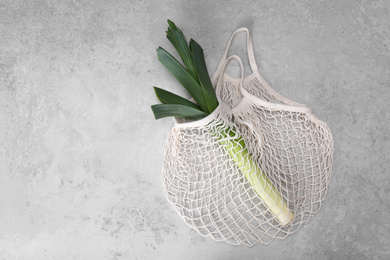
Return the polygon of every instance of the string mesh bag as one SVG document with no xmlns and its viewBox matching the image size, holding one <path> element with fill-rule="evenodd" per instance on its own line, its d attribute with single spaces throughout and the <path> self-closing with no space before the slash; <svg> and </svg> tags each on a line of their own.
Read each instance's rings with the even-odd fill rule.
<svg viewBox="0 0 390 260">
<path fill-rule="evenodd" d="M 251 123 L 240 119 L 240 125 L 236 125 L 236 110 L 217 96 L 219 103 L 218 107 L 208 116 L 200 120 L 192 122 L 185 122 L 176 120 L 174 126 L 169 133 L 166 144 L 163 168 L 163 183 L 165 196 L 179 214 L 190 227 L 194 229 L 202 236 L 209 236 L 218 241 L 224 241 L 230 244 L 252 246 L 258 243 L 268 244 L 281 230 L 284 225 L 288 231 L 292 227 L 291 223 L 294 219 L 294 204 L 285 198 L 288 194 L 284 191 L 285 187 L 279 179 L 271 180 L 270 177 L 277 176 L 273 173 L 268 174 L 258 165 L 262 160 L 262 138 Z M 239 62 L 241 69 L 241 77 L 238 84 L 243 80 L 243 67 L 239 56 L 232 56 L 222 64 L 222 72 L 232 58 Z M 222 73 L 217 84 L 217 90 L 222 87 L 223 79 Z M 241 102 L 250 102 L 245 97 Z"/>
<path fill-rule="evenodd" d="M 259 225 L 250 236 L 249 240 L 241 242 L 250 246 L 256 243 L 268 244 L 275 238 L 283 239 L 298 230 L 302 224 L 308 223 L 319 210 L 327 192 L 330 182 L 333 158 L 334 144 L 332 134 L 326 123 L 318 119 L 306 105 L 295 102 L 283 96 L 270 87 L 260 74 L 255 61 L 251 36 L 247 28 L 240 28 L 234 32 L 228 42 L 216 72 L 212 75 L 212 83 L 216 88 L 217 96 L 231 107 L 234 115 L 233 119 L 237 130 L 246 138 L 247 145 L 251 148 L 251 153 L 255 161 L 282 196 L 288 207 L 293 213 L 294 217 L 292 221 L 285 225 L 268 212 L 264 214 L 256 215 Z M 233 77 L 225 73 L 223 68 L 230 46 L 235 35 L 240 32 L 246 32 L 247 38 L 247 54 L 252 73 L 243 79 Z M 221 82 L 221 87 L 217 87 L 217 82 Z"/>
</svg>

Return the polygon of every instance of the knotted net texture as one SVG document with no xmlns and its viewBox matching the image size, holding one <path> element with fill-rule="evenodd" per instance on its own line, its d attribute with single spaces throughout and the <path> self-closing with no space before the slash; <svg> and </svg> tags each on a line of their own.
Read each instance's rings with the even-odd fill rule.
<svg viewBox="0 0 390 260">
<path fill-rule="evenodd" d="M 255 69 L 253 74 L 242 81 L 228 76 L 221 77 L 229 59 L 220 61 L 225 65 L 218 68 L 212 80 L 221 104 L 214 113 L 201 122 L 193 124 L 177 124 L 170 132 L 167 140 L 163 170 L 163 179 L 165 194 L 168 200 L 188 225 L 203 236 L 209 236 L 218 241 L 224 241 L 230 244 L 252 246 L 259 243 L 268 244 L 275 238 L 283 239 L 297 231 L 302 224 L 306 223 L 317 213 L 326 194 L 330 179 L 333 153 L 333 141 L 331 133 L 326 124 L 316 118 L 308 107 L 287 99 L 276 92 L 265 82 Z"/>
<path fill-rule="evenodd" d="M 271 110 L 257 105 L 245 100 L 234 114 L 219 113 L 217 117 L 205 125 L 193 127 L 173 127 L 167 140 L 163 170 L 163 180 L 166 197 L 187 224 L 203 236 L 209 236 L 218 241 L 224 241 L 230 244 L 252 246 L 259 243 L 268 244 L 275 238 L 283 239 L 298 230 L 301 225 L 309 221 L 318 211 L 325 196 L 329 184 L 333 150 L 331 134 L 327 126 L 310 114 L 299 112 L 290 112 Z M 282 225 L 279 219 L 256 191 L 254 186 L 246 176 L 248 172 L 252 177 L 262 180 L 264 176 L 256 176 L 253 166 L 246 159 L 250 156 L 282 198 L 293 215 L 293 220 L 286 225 Z M 234 159 L 241 156 L 237 153 L 228 153 L 229 149 L 234 151 L 230 142 L 221 142 L 222 138 L 229 140 L 242 150 L 243 146 L 235 141 L 241 137 L 245 142 L 245 148 L 250 152 L 239 161 Z M 230 96 L 232 97 L 240 91 L 231 91 Z M 230 129 L 235 129 L 234 135 L 229 134 Z M 246 165 L 240 167 L 240 162 Z M 267 195 L 273 192 L 267 190 Z M 228 88 L 224 88 L 226 94 Z M 260 185 L 262 190 L 266 190 Z"/>
<path fill-rule="evenodd" d="M 327 125 L 312 114 L 310 108 L 303 106 L 282 106 L 284 105 L 299 104 L 288 100 L 283 97 L 278 100 L 276 92 L 270 93 L 258 78 L 244 80 L 243 87 L 246 91 L 244 99 L 237 83 L 230 80 L 223 80 L 223 86 L 219 94 L 230 106 L 235 107 L 234 112 L 235 124 L 246 140 L 253 156 L 260 167 L 268 177 L 287 203 L 290 210 L 294 212 L 294 220 L 285 227 L 276 222 L 272 222 L 271 227 L 262 234 L 259 229 L 255 233 L 263 235 L 259 243 L 266 244 L 274 238 L 283 238 L 297 231 L 301 225 L 308 222 L 319 210 L 322 202 L 325 198 L 330 181 L 333 158 L 333 137 Z M 282 104 L 281 108 L 269 108 L 274 104 Z M 250 130 L 247 126 L 248 122 L 252 126 Z M 236 100 L 243 100 L 240 104 Z M 260 100 L 252 97 L 259 97 Z"/>
<path fill-rule="evenodd" d="M 254 54 L 251 35 L 247 28 L 240 28 L 233 33 L 229 40 L 217 69 L 212 78 L 213 85 L 216 86 L 217 95 L 234 110 L 235 123 L 249 144 L 253 156 L 258 164 L 273 183 L 276 189 L 282 194 L 289 207 L 294 213 L 294 220 L 289 224 L 293 228 L 287 233 L 283 233 L 277 238 L 284 238 L 289 234 L 298 230 L 301 225 L 308 222 L 320 210 L 321 202 L 325 199 L 331 176 L 334 147 L 333 137 L 326 123 L 318 119 L 307 106 L 288 99 L 277 92 L 263 79 L 258 70 Z M 240 85 L 240 79 L 234 78 L 224 73 L 223 65 L 226 59 L 227 54 L 233 39 L 239 32 L 245 32 L 247 37 L 247 55 L 252 74 L 244 78 Z M 255 139 L 246 128 L 249 123 L 256 134 Z M 261 139 L 260 144 L 250 141 Z M 222 82 L 217 85 L 218 79 Z M 287 227 L 281 226 L 284 231 Z"/>
<path fill-rule="evenodd" d="M 222 113 L 204 126 L 188 127 L 175 127 L 170 131 L 166 145 L 165 158 L 163 168 L 163 179 L 165 194 L 168 200 L 179 214 L 184 218 L 184 222 L 203 236 L 209 236 L 218 241 L 224 241 L 230 244 L 251 246 L 258 243 L 268 244 L 275 236 L 284 237 L 293 230 L 294 224 L 281 228 L 277 218 L 270 209 L 256 192 L 247 175 L 256 178 L 255 171 L 256 167 L 251 162 L 251 152 L 240 156 L 240 151 L 245 151 L 245 145 L 239 142 L 245 134 L 237 130 L 233 131 L 231 129 L 238 128 L 227 115 Z M 261 190 L 269 190 L 271 185 L 267 182 L 264 187 L 258 184 Z M 255 133 L 248 128 L 245 133 L 253 137 Z M 257 143 L 261 141 L 252 139 L 252 143 Z M 276 205 L 278 201 L 272 201 L 271 205 Z M 265 176 L 259 176 L 263 181 Z"/>
</svg>

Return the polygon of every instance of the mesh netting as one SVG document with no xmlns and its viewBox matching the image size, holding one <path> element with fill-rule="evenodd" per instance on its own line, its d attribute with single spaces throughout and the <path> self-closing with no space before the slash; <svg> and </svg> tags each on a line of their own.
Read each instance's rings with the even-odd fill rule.
<svg viewBox="0 0 390 260">
<path fill-rule="evenodd" d="M 212 114 L 203 120 L 190 123 L 176 123 L 170 133 L 167 141 L 163 169 L 163 179 L 165 194 L 168 200 L 189 226 L 203 236 L 209 236 L 218 241 L 224 241 L 230 244 L 252 246 L 259 243 L 267 244 L 276 238 L 282 239 L 298 230 L 301 225 L 307 222 L 317 213 L 326 194 L 331 174 L 333 150 L 333 141 L 331 133 L 326 124 L 316 118 L 308 107 L 285 98 L 270 88 L 256 71 L 250 77 L 246 77 L 243 81 L 226 76 L 213 78 L 212 83 L 218 86 L 216 91 L 221 103 Z M 223 75 L 227 63 L 231 57 L 217 71 L 219 75 Z"/>
<path fill-rule="evenodd" d="M 174 128 L 169 135 L 166 148 L 166 155 L 164 163 L 163 181 L 167 198 L 189 226 L 196 230 L 201 236 L 210 236 L 217 241 L 223 241 L 233 244 L 243 244 L 250 246 L 261 241 L 265 243 L 270 242 L 276 235 L 283 237 L 295 227 L 291 225 L 281 229 L 278 221 L 264 202 L 258 195 L 241 169 L 247 166 L 252 167 L 247 159 L 249 154 L 237 163 L 227 151 L 228 143 L 221 144 L 220 138 L 228 136 L 227 140 L 233 142 L 242 135 L 236 130 L 234 136 L 228 135 L 230 123 L 220 115 L 205 126 L 178 128 Z M 237 166 L 240 162 L 244 163 L 244 167 Z M 237 144 L 240 149 L 244 148 Z"/>
</svg>

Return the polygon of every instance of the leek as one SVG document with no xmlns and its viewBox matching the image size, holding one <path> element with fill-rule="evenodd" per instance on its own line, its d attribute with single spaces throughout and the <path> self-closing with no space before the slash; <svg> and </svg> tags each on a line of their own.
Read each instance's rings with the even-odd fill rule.
<svg viewBox="0 0 390 260">
<path fill-rule="evenodd" d="M 271 182 L 254 161 L 251 155 L 247 149 L 244 141 L 242 137 L 232 138 L 238 135 L 235 131 L 229 128 L 227 129 L 228 135 L 223 134 L 222 137 L 216 138 L 225 149 L 236 164 L 239 169 L 243 172 L 245 177 L 252 186 L 255 191 L 277 219 L 280 224 L 284 226 L 291 222 L 294 218 L 294 214 L 290 211 L 286 202 Z"/>
<path fill-rule="evenodd" d="M 164 104 L 153 105 L 152 110 L 156 119 L 172 116 L 184 118 L 188 120 L 198 120 L 207 116 L 214 111 L 218 105 L 218 101 L 210 80 L 204 58 L 203 51 L 199 44 L 192 39 L 188 43 L 183 33 L 172 21 L 168 20 L 169 26 L 167 32 L 167 37 L 179 54 L 184 64 L 180 64 L 176 59 L 161 47 L 157 49 L 158 57 L 160 61 L 183 86 L 195 100 L 196 104 L 190 101 L 172 93 L 155 87 L 155 91 L 157 98 Z M 238 136 L 234 129 L 227 127 L 220 133 L 216 133 L 210 132 L 223 147 L 253 188 L 253 189 L 282 226 L 286 226 L 294 219 L 294 215 L 291 211 L 281 195 L 256 163 L 248 150 L 243 138 Z"/>
</svg>

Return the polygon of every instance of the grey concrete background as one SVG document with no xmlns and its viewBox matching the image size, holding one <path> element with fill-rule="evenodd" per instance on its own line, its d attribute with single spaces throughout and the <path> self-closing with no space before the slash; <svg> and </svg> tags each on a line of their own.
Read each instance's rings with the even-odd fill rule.
<svg viewBox="0 0 390 260">
<path fill-rule="evenodd" d="M 390 113 L 388 106 L 390 98 L 390 0 L 277 1 L 50 1 L 32 1 L 0 0 L 0 259 L 390 259 L 390 185 L 389 181 L 390 153 L 389 129 Z M 310 106 L 318 117 L 327 122 L 333 133 L 335 141 L 333 176 L 326 201 L 317 216 L 297 233 L 282 241 L 276 240 L 270 245 L 250 248 L 231 246 L 200 237 L 186 226 L 164 198 L 162 190 L 161 168 L 165 138 L 172 124 L 172 119 L 155 121 L 149 106 L 157 102 L 151 87 L 155 85 L 183 94 L 179 86 L 158 61 L 155 50 L 159 45 L 172 50 L 165 36 L 167 17 L 176 22 L 188 36 L 196 39 L 204 48 L 210 73 L 215 69 L 228 37 L 237 27 L 248 26 L 253 33 L 255 53 L 260 71 L 271 86 L 289 98 Z M 244 57 L 242 36 L 235 43 L 232 51 Z"/>
</svg>

